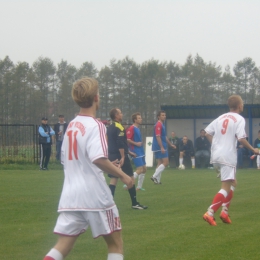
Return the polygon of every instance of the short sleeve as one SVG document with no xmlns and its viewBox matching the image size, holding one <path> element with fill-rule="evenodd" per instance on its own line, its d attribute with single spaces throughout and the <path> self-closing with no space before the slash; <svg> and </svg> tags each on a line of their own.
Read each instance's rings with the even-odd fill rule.
<svg viewBox="0 0 260 260">
<path fill-rule="evenodd" d="M 155 135 L 157 136 L 161 136 L 162 130 L 162 126 L 161 122 L 158 121 L 155 126 Z"/>
<path fill-rule="evenodd" d="M 127 137 L 127 139 L 133 140 L 134 134 L 134 126 L 132 126 L 128 128 L 126 133 Z"/>
<path fill-rule="evenodd" d="M 92 162 L 99 158 L 106 158 L 108 157 L 107 150 L 106 132 L 106 128 L 104 124 L 100 122 L 101 123 L 97 122 L 97 123 L 90 132 L 86 141 L 86 151 L 88 155 L 88 156 Z"/>
</svg>

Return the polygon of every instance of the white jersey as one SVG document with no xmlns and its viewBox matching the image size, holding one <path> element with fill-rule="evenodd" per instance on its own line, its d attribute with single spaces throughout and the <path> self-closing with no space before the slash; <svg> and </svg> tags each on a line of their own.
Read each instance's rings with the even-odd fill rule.
<svg viewBox="0 0 260 260">
<path fill-rule="evenodd" d="M 107 158 L 108 154 L 107 153 L 106 128 L 104 124 L 92 117 L 78 115 L 75 119 L 70 122 L 66 131 L 61 150 L 61 161 L 64 167 L 64 171 L 65 177 L 61 196 L 58 208 L 58 212 L 65 211 L 100 211 L 109 209 L 115 206 L 115 204 L 110 190 L 105 180 L 103 172 L 92 162 L 99 158 Z"/>
<path fill-rule="evenodd" d="M 217 163 L 226 165 L 231 166 L 236 166 L 237 162 L 237 155 L 236 144 L 238 139 L 246 138 L 245 127 L 245 119 L 237 113 L 230 112 L 220 116 L 208 125 L 205 130 L 209 135 L 213 136 L 212 144 L 211 149 L 211 163 Z"/>
</svg>

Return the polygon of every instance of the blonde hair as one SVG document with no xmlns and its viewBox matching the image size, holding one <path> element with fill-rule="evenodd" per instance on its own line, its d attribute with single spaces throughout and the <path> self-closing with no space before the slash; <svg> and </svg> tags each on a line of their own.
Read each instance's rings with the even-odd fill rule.
<svg viewBox="0 0 260 260">
<path fill-rule="evenodd" d="M 238 109 L 239 105 L 242 104 L 243 104 L 243 100 L 242 100 L 241 96 L 237 95 L 231 95 L 228 99 L 228 105 L 230 109 L 230 110 L 234 110 Z"/>
<path fill-rule="evenodd" d="M 98 93 L 98 83 L 96 79 L 87 77 L 84 77 L 84 78 L 77 80 L 73 85 L 71 94 L 74 101 L 82 108 L 88 108 L 92 106 L 95 97 Z"/>
</svg>

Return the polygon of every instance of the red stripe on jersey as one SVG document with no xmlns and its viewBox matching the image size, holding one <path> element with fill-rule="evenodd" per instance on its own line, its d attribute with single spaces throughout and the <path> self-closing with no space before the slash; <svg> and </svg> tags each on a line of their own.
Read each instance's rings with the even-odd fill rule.
<svg viewBox="0 0 260 260">
<path fill-rule="evenodd" d="M 105 136 L 106 132 L 105 129 L 106 131 L 105 125 L 101 122 L 95 119 L 96 123 L 97 122 L 99 129 L 101 143 L 103 151 L 105 156 L 108 157 L 107 147 L 106 134 Z"/>
</svg>

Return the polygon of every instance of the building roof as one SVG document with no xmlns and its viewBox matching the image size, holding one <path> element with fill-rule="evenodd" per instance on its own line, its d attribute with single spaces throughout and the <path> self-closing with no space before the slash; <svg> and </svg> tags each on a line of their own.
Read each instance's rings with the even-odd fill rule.
<svg viewBox="0 0 260 260">
<path fill-rule="evenodd" d="M 187 105 L 189 106 L 184 105 L 178 106 L 168 105 L 164 105 L 160 108 L 165 111 L 167 115 L 167 119 L 193 119 L 216 118 L 222 114 L 228 112 L 229 110 L 228 106 L 226 105 Z M 240 114 L 245 118 L 260 118 L 260 104 L 245 104 L 244 107 L 244 111 Z"/>
</svg>

